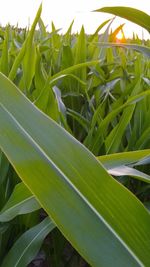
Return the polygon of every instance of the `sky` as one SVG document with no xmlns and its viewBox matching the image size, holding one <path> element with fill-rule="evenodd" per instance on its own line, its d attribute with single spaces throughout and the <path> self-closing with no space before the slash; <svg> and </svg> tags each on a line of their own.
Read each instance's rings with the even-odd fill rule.
<svg viewBox="0 0 150 267">
<path fill-rule="evenodd" d="M 38 0 L 0 0 L 0 24 L 3 26 L 9 23 L 12 25 L 17 25 L 17 22 L 20 27 L 25 27 L 31 24 L 36 14 L 36 12 L 41 2 L 43 5 L 42 18 L 45 24 L 48 25 L 48 30 L 51 30 L 51 22 L 53 21 L 57 29 L 61 28 L 62 30 L 59 32 L 65 32 L 69 26 L 74 18 L 73 32 L 80 31 L 82 25 L 84 25 L 86 33 L 93 33 L 100 24 L 104 21 L 108 19 L 113 18 L 113 15 L 104 13 L 92 12 L 90 11 L 106 6 L 128 6 L 136 8 L 150 14 L 150 2 L 147 0 L 138 1 L 138 0 L 80 0 L 42 0 L 44 1 Z M 142 28 L 134 24 L 120 18 L 116 18 L 112 25 L 113 30 L 122 23 L 126 23 L 124 30 L 126 37 L 131 37 L 133 32 L 133 31 L 138 34 L 141 39 L 142 37 Z M 145 30 L 143 31 L 145 39 L 150 38 L 150 35 Z"/>
</svg>

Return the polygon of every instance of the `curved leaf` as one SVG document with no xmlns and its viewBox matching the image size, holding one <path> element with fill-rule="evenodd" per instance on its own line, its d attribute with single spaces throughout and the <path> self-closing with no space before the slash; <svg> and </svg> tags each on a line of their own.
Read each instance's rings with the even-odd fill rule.
<svg viewBox="0 0 150 267">
<path fill-rule="evenodd" d="M 12 220 L 12 219 L 18 215 L 25 214 L 32 212 L 38 209 L 40 209 L 40 205 L 38 203 L 35 198 L 28 189 L 23 183 L 19 183 L 15 188 L 13 192 L 3 209 L 1 210 L 0 215 L 0 222 L 4 222 Z"/>
<path fill-rule="evenodd" d="M 129 176 L 138 179 L 147 183 L 150 183 L 150 176 L 144 173 L 133 168 L 133 166 L 138 166 L 150 163 L 150 149 L 146 149 L 144 150 L 118 153 L 102 156 L 98 157 L 98 159 L 105 167 L 111 175 L 118 176 Z"/>
<path fill-rule="evenodd" d="M 116 167 L 108 170 L 108 171 L 111 175 L 118 176 L 128 176 L 138 179 L 147 183 L 150 183 L 150 176 L 144 173 L 132 168 L 128 167 L 124 165 L 122 166 Z"/>
<path fill-rule="evenodd" d="M 55 227 L 52 221 L 47 217 L 46 219 L 45 219 L 39 224 L 30 229 L 23 234 L 15 243 L 6 256 L 1 266 L 2 267 L 26 267 L 34 258 L 38 252 L 41 246 L 43 241 L 45 238 L 54 228 Z"/>
<path fill-rule="evenodd" d="M 118 43 L 120 44 L 116 43 L 108 43 L 98 42 L 100 43 L 95 43 L 96 45 L 106 47 L 120 47 L 128 49 L 132 49 L 143 54 L 148 57 L 150 57 L 150 48 L 146 46 L 138 45 L 134 44 Z"/>
<path fill-rule="evenodd" d="M 137 165 L 147 164 L 148 162 L 150 163 L 150 149 L 146 149 L 144 150 L 134 151 L 118 153 L 101 156 L 97 157 L 98 160 L 104 165 L 106 169 L 111 169 L 117 167 L 119 167 L 123 165 Z M 147 160 L 149 159 L 149 161 Z M 146 159 L 146 163 L 145 161 Z"/>
<path fill-rule="evenodd" d="M 10 160 L 20 177 L 30 190 L 37 198 L 41 205 L 54 221 L 58 227 L 67 238 L 80 253 L 91 265 L 96 267 L 103 266 L 112 266 L 112 261 L 115 266 L 150 266 L 150 215 L 144 207 L 136 197 L 112 178 L 103 167 L 90 152 L 67 132 L 37 109 L 4 75 L 0 74 L 0 146 Z"/>
<path fill-rule="evenodd" d="M 110 13 L 114 15 L 119 16 L 132 22 L 135 23 L 144 28 L 149 32 L 150 32 L 150 16 L 144 12 L 134 8 L 128 7 L 118 6 L 114 7 L 114 6 L 112 7 L 105 7 L 95 10 L 97 12 L 101 12 Z"/>
</svg>

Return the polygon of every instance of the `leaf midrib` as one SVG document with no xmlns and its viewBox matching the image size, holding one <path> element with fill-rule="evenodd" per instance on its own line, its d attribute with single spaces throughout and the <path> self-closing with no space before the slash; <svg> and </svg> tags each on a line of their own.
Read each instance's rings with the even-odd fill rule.
<svg viewBox="0 0 150 267">
<path fill-rule="evenodd" d="M 44 227 L 39 231 L 41 232 L 38 232 L 38 233 L 31 241 L 28 245 L 24 250 L 20 256 L 14 267 L 18 267 L 17 266 L 24 255 L 28 249 L 32 244 L 38 237 L 38 235 L 39 237 L 41 233 L 52 224 L 53 226 L 53 222 L 49 222 L 49 224 Z"/>
<path fill-rule="evenodd" d="M 61 176 L 69 185 L 75 192 L 80 198 L 82 200 L 87 204 L 88 208 L 92 210 L 92 211 L 104 224 L 109 230 L 120 242 L 123 246 L 129 253 L 129 254 L 133 256 L 133 258 L 137 261 L 140 266 L 144 266 L 134 253 L 126 244 L 121 238 L 108 223 L 99 213 L 94 206 L 90 204 L 86 197 L 82 195 L 82 194 L 73 184 L 66 176 L 55 164 L 48 156 L 46 153 L 36 142 L 30 135 L 23 127 L 15 118 L 12 113 L 8 111 L 6 107 L 1 103 L 0 104 L 2 108 L 14 122 L 15 122 L 22 132 L 26 135 L 27 139 L 32 141 L 34 145 L 38 150 L 40 154 L 42 154 L 47 161 L 56 169 Z M 96 199 L 100 202 L 102 203 L 100 199 L 96 197 Z M 34 194 L 30 188 L 28 189 L 32 192 L 33 196 Z M 89 190 L 93 193 L 94 193 L 92 189 L 91 191 L 89 187 Z M 40 199 L 39 201 L 38 199 L 39 203 L 41 203 Z M 43 206 L 42 204 L 41 206 Z"/>
</svg>

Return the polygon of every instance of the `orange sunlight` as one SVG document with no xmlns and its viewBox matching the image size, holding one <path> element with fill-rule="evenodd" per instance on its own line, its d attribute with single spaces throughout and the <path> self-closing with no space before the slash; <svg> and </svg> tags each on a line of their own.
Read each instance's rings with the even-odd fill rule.
<svg viewBox="0 0 150 267">
<path fill-rule="evenodd" d="M 124 36 L 121 30 L 116 36 L 117 39 L 120 40 L 124 39 Z"/>
</svg>

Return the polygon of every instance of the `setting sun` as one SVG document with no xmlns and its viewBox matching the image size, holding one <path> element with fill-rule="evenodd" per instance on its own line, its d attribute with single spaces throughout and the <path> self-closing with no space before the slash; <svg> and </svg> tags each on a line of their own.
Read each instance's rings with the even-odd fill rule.
<svg viewBox="0 0 150 267">
<path fill-rule="evenodd" d="M 116 37 L 118 40 L 122 40 L 124 37 L 123 33 L 120 31 L 116 36 Z"/>
</svg>

